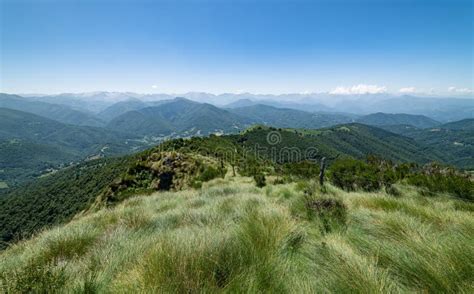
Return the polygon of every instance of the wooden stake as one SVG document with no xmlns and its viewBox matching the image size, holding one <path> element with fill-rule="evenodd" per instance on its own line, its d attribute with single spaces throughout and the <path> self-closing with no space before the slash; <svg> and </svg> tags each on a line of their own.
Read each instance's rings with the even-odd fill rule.
<svg viewBox="0 0 474 294">
<path fill-rule="evenodd" d="M 320 169 L 319 180 L 320 186 L 323 186 L 324 184 L 324 179 L 326 164 L 325 166 L 325 161 L 326 157 L 323 157 L 321 160 L 321 165 Z"/>
</svg>

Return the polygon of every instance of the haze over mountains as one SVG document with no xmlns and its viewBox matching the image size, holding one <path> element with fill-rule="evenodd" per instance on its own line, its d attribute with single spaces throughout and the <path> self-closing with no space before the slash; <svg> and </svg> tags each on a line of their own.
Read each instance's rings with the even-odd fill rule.
<svg viewBox="0 0 474 294">
<path fill-rule="evenodd" d="M 441 123 L 432 119 L 422 115 L 398 114 L 390 114 L 378 112 L 378 113 L 371 114 L 361 117 L 357 119 L 358 122 L 370 125 L 379 126 L 407 125 L 413 126 L 417 128 L 427 128 L 437 126 Z"/>
<path fill-rule="evenodd" d="M 431 98 L 364 95 L 345 97 L 341 95 L 279 95 L 225 94 L 188 93 L 186 98 L 160 94 L 143 95 L 132 93 L 93 92 L 93 93 L 52 95 L 48 96 L 0 94 L 0 143 L 2 147 L 0 154 L 1 169 L 0 180 L 4 186 L 16 185 L 70 164 L 93 158 L 118 155 L 137 151 L 171 138 L 237 133 L 255 124 L 281 128 L 306 129 L 318 129 L 344 124 L 358 123 L 374 126 L 410 138 L 418 151 L 429 147 L 433 158 L 465 168 L 473 167 L 474 141 L 473 135 L 474 100 L 466 99 Z M 376 129 L 370 129 L 369 133 L 374 133 Z M 452 121 L 465 119 L 459 122 Z"/>
<path fill-rule="evenodd" d="M 228 93 L 217 95 L 208 93 L 194 92 L 179 94 L 141 94 L 126 92 L 92 92 L 88 93 L 69 93 L 54 95 L 24 95 L 24 100 L 68 106 L 75 110 L 97 114 L 118 102 L 128 102 L 125 104 L 133 104 L 138 102 L 149 103 L 165 100 L 171 100 L 177 97 L 181 97 L 198 102 L 212 104 L 219 107 L 232 108 L 262 104 L 282 108 L 287 108 L 312 112 L 344 112 L 362 115 L 379 112 L 392 113 L 421 114 L 442 122 L 451 121 L 474 117 L 474 97 L 463 98 L 441 97 L 421 97 L 406 95 L 401 96 L 386 94 L 339 95 L 326 93 L 296 94 L 269 95 L 245 93 L 237 94 Z M 2 101 L 6 98 L 7 94 L 2 94 Z M 10 98 L 20 98 L 15 95 Z"/>
</svg>

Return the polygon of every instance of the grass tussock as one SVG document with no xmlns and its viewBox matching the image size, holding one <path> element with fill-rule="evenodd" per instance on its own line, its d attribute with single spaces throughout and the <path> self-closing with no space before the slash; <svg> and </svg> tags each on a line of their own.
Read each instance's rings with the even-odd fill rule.
<svg viewBox="0 0 474 294">
<path fill-rule="evenodd" d="M 472 293 L 474 289 L 474 267 L 471 260 L 474 255 L 474 222 L 472 204 L 444 195 L 425 197 L 416 189 L 406 186 L 396 186 L 399 195 L 395 197 L 384 192 L 347 192 L 328 185 L 324 193 L 310 182 L 269 185 L 258 189 L 251 178 L 234 177 L 206 182 L 200 190 L 158 193 L 148 196 L 131 198 L 113 208 L 80 217 L 68 224 L 39 234 L 31 240 L 20 242 L 0 254 L 0 292 L 13 293 L 49 293 L 53 292 L 84 293 L 122 292 L 141 293 L 165 292 L 170 293 L 268 292 L 277 293 L 318 293 L 322 292 L 379 293 L 418 292 L 441 293 Z"/>
</svg>

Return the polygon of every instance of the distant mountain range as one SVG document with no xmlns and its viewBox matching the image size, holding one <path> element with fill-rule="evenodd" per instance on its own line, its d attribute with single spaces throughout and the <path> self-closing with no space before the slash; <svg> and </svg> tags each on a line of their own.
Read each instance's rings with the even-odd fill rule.
<svg viewBox="0 0 474 294">
<path fill-rule="evenodd" d="M 26 181 L 63 166 L 90 158 L 130 153 L 171 138 L 237 133 L 255 124 L 280 128 L 291 128 L 311 130 L 330 127 L 341 124 L 356 123 L 375 126 L 409 138 L 420 147 L 425 146 L 424 152 L 432 154 L 434 159 L 466 168 L 474 168 L 474 158 L 473 119 L 468 118 L 458 122 L 446 123 L 421 114 L 397 113 L 375 113 L 364 115 L 347 112 L 336 112 L 316 111 L 324 108 L 319 104 L 289 103 L 271 100 L 269 95 L 258 101 L 254 99 L 242 99 L 222 107 L 181 98 L 166 99 L 167 95 L 141 95 L 130 93 L 114 93 L 99 92 L 92 94 L 65 94 L 53 96 L 25 97 L 0 93 L 0 184 L 5 187 L 5 182 L 10 186 Z M 433 105 L 425 105 L 426 110 L 441 114 L 450 109 L 458 109 L 448 116 L 472 116 L 471 100 L 464 99 L 437 99 Z M 383 105 L 393 112 L 402 108 L 396 105 L 404 102 L 415 110 L 422 98 L 401 97 L 390 99 L 366 103 L 371 107 Z M 357 112 L 357 105 L 364 105 L 364 96 L 357 101 L 346 101 L 345 109 Z M 350 138 L 334 139 L 341 150 Z M 374 144 L 368 140 L 357 148 L 364 150 L 364 144 Z M 202 100 L 205 94 L 191 95 Z M 436 103 L 442 104 L 447 108 L 437 108 Z"/>
<path fill-rule="evenodd" d="M 342 111 L 347 111 L 357 113 L 363 113 L 367 114 L 379 112 L 390 113 L 401 113 L 417 115 L 424 115 L 438 121 L 443 122 L 455 121 L 467 118 L 474 118 L 474 99 L 444 98 L 432 98 L 408 96 L 402 96 L 398 97 L 390 97 L 382 99 L 373 99 L 366 97 L 362 99 L 346 101 L 339 103 L 334 107 Z"/>
<path fill-rule="evenodd" d="M 160 105 L 129 111 L 116 117 L 110 121 L 107 127 L 114 130 L 127 132 L 136 134 L 158 136 L 165 136 L 174 134 L 178 136 L 205 135 L 213 133 L 223 133 L 236 132 L 244 128 L 252 122 L 247 118 L 231 112 L 206 103 L 198 103 L 182 98 L 177 98 Z"/>
<path fill-rule="evenodd" d="M 38 101 L 16 95 L 0 94 L 0 107 L 12 109 L 31 113 L 48 118 L 64 123 L 78 125 L 98 126 L 102 126 L 105 124 L 102 120 L 92 113 L 74 109 L 69 106 Z"/>
<path fill-rule="evenodd" d="M 283 128 L 303 128 L 312 129 L 331 126 L 344 123 L 357 122 L 375 126 L 410 125 L 419 128 L 426 128 L 435 126 L 442 123 L 422 115 L 376 113 L 364 116 L 341 113 L 310 112 L 286 108 L 278 108 L 273 106 L 261 104 L 243 103 L 234 104 L 232 108 L 219 108 L 209 104 L 195 102 L 182 98 L 177 98 L 172 100 L 160 101 L 157 106 L 148 106 L 152 104 L 134 100 L 127 100 L 113 105 L 102 112 L 108 118 L 116 117 L 108 123 L 107 127 L 114 130 L 144 135 L 165 136 L 172 134 L 188 135 L 235 132 L 254 124 L 260 124 Z"/>
<path fill-rule="evenodd" d="M 225 108 L 236 108 L 252 106 L 259 105 L 264 105 L 271 106 L 277 108 L 282 108 L 298 110 L 309 112 L 337 112 L 330 107 L 324 105 L 320 103 L 310 103 L 298 102 L 284 101 L 270 100 L 272 99 L 259 100 L 241 99 L 223 106 Z"/>
<path fill-rule="evenodd" d="M 357 122 L 369 125 L 378 126 L 406 125 L 410 125 L 419 128 L 428 128 L 436 126 L 441 124 L 441 123 L 432 119 L 422 115 L 398 114 L 374 113 L 358 118 Z"/>
<path fill-rule="evenodd" d="M 277 95 L 242 93 L 238 94 L 228 93 L 217 95 L 200 92 L 193 92 L 176 95 L 164 94 L 141 94 L 126 92 L 93 92 L 89 93 L 67 93 L 56 95 L 24 95 L 23 100 L 53 104 L 89 114 L 93 114 L 99 122 L 86 122 L 87 125 L 99 125 L 101 121 L 111 120 L 113 116 L 117 116 L 114 111 L 110 112 L 103 112 L 109 107 L 116 103 L 127 102 L 125 105 L 140 101 L 150 106 L 158 101 L 171 100 L 178 96 L 201 103 L 206 103 L 225 108 L 236 108 L 261 104 L 281 108 L 300 110 L 308 112 L 319 112 L 342 113 L 346 115 L 365 115 L 378 112 L 389 113 L 401 113 L 417 115 L 424 115 L 430 118 L 443 123 L 468 118 L 474 118 L 474 97 L 466 98 L 436 97 L 398 96 L 386 94 L 340 95 L 335 95 L 327 93 L 287 94 Z M 0 94 L 1 99 L 8 94 Z M 77 124 L 74 120 L 68 123 Z M 118 111 L 119 115 L 125 113 Z M 135 108 L 127 110 L 138 110 Z"/>
<path fill-rule="evenodd" d="M 258 104 L 248 106 L 232 108 L 228 110 L 242 117 L 246 117 L 253 124 L 262 124 L 282 128 L 320 128 L 354 121 L 354 116 L 332 113 L 314 113 L 298 110 L 286 108 L 279 108 L 267 105 Z"/>
<path fill-rule="evenodd" d="M 127 112 L 141 109 L 145 108 L 149 106 L 148 104 L 138 99 L 133 98 L 122 101 L 121 101 L 114 104 L 101 111 L 98 115 L 100 117 L 107 122 Z"/>
</svg>

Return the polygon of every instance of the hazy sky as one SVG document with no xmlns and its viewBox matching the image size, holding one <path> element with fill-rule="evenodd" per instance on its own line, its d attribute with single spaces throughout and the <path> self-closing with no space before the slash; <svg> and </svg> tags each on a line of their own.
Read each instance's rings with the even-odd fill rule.
<svg viewBox="0 0 474 294">
<path fill-rule="evenodd" d="M 177 93 L 190 91 L 275 93 L 332 91 L 338 93 L 390 92 L 394 93 L 429 92 L 453 95 L 472 94 L 474 83 L 473 69 L 474 49 L 473 1 L 442 0 L 302 1 L 96 1 L 44 1 L 0 0 L 1 37 L 0 50 L 0 91 L 14 93 L 49 93 L 93 91 L 97 90 Z"/>
</svg>

